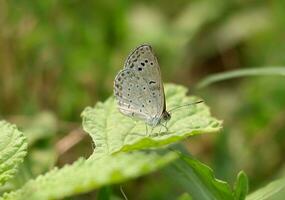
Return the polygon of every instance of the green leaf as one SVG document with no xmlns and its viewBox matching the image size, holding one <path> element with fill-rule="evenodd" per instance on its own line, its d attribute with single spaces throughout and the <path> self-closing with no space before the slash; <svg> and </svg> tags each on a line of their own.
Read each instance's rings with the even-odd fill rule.
<svg viewBox="0 0 285 200">
<path fill-rule="evenodd" d="M 22 132 L 19 131 L 16 126 L 4 121 L 0 121 L 0 186 L 4 184 L 6 181 L 14 176 L 18 170 L 19 165 L 23 160 L 27 152 L 27 142 L 25 137 Z"/>
<path fill-rule="evenodd" d="M 217 199 L 230 200 L 244 200 L 248 190 L 248 180 L 246 175 L 243 171 L 238 174 L 237 180 L 234 192 L 231 188 L 226 182 L 216 179 L 214 176 L 213 170 L 211 168 L 195 159 L 184 155 L 180 152 L 180 159 L 171 165 L 176 169 L 171 171 L 175 173 L 173 177 L 176 177 L 176 181 L 180 183 L 184 190 L 185 190 L 190 194 L 193 199 L 213 200 Z"/>
<path fill-rule="evenodd" d="M 270 183 L 264 187 L 252 193 L 246 197 L 246 200 L 283 200 L 285 195 L 285 178 L 284 178 L 277 180 Z"/>
<path fill-rule="evenodd" d="M 216 179 L 214 176 L 212 169 L 197 160 L 181 154 L 180 159 L 172 164 L 175 170 L 172 170 L 172 172 L 176 178 L 177 184 L 180 184 L 183 188 L 185 190 L 190 194 L 193 199 L 213 200 L 217 199 L 230 200 L 234 199 L 233 193 L 230 187 L 226 182 Z"/>
<path fill-rule="evenodd" d="M 105 154 L 110 154 L 121 151 L 129 151 L 139 149 L 157 147 L 164 145 L 170 144 L 177 141 L 182 140 L 192 135 L 214 132 L 218 131 L 221 127 L 221 122 L 210 116 L 209 108 L 203 103 L 202 103 L 179 109 L 173 111 L 170 121 L 167 123 L 168 131 L 166 132 L 165 128 L 161 126 L 156 127 L 152 132 L 148 127 L 148 131 L 152 133 L 148 137 L 146 130 L 146 124 L 142 121 L 138 121 L 123 115 L 117 110 L 117 105 L 112 96 L 106 102 L 97 104 L 94 108 L 88 107 L 82 112 L 84 130 L 90 134 L 96 147 L 95 150 L 94 155 L 101 156 Z M 167 109 L 195 102 L 199 99 L 196 97 L 186 97 L 187 89 L 184 87 L 171 84 L 165 85 Z"/>
<path fill-rule="evenodd" d="M 245 199 L 248 192 L 248 179 L 246 174 L 243 171 L 239 172 L 239 173 L 237 177 L 237 182 L 236 180 L 234 195 L 236 200 L 243 200 Z"/>
<path fill-rule="evenodd" d="M 172 152 L 168 153 L 163 156 L 157 154 L 153 152 L 149 153 L 138 152 L 126 153 L 121 153 L 114 155 L 105 156 L 99 159 L 88 159 L 90 160 L 80 159 L 73 164 L 65 166 L 61 169 L 55 169 L 46 174 L 28 182 L 20 189 L 14 192 L 5 194 L 1 200 L 34 200 L 59 199 L 73 195 L 90 191 L 97 188 L 111 184 L 119 183 L 151 172 L 167 164 L 177 158 L 176 154 Z"/>
<path fill-rule="evenodd" d="M 264 75 L 267 76 L 272 75 L 270 76 L 276 75 L 281 76 L 285 76 L 285 67 L 262 67 L 258 68 L 254 68 L 235 70 L 227 72 L 219 73 L 212 75 L 209 76 L 204 79 L 198 83 L 197 87 L 200 88 L 202 88 L 217 82 L 229 79 L 241 77 L 250 76 L 260 76 Z"/>
</svg>

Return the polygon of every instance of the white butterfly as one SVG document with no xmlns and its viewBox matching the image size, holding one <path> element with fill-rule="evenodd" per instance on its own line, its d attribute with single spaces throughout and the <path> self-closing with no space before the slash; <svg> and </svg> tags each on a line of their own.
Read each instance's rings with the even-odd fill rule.
<svg viewBox="0 0 285 200">
<path fill-rule="evenodd" d="M 118 108 L 121 113 L 128 116 L 142 120 L 147 124 L 153 127 L 162 124 L 162 122 L 168 121 L 171 117 L 169 113 L 166 110 L 166 106 L 164 90 L 163 83 L 161 77 L 160 68 L 158 62 L 150 45 L 143 44 L 137 47 L 128 57 L 124 65 L 124 69 L 119 72 L 116 77 L 114 83 L 114 94 L 117 100 L 118 104 Z"/>
</svg>

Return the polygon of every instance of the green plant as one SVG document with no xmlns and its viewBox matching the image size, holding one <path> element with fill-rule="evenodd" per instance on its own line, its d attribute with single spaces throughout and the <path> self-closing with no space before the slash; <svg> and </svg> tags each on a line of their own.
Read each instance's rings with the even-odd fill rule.
<svg viewBox="0 0 285 200">
<path fill-rule="evenodd" d="M 4 200 L 13 199 L 44 199 L 59 199 L 83 193 L 109 185 L 121 183 L 150 173 L 167 165 L 166 170 L 170 170 L 173 176 L 182 187 L 185 192 L 176 199 L 231 199 L 242 200 L 246 198 L 248 187 L 247 177 L 244 172 L 240 172 L 234 187 L 230 187 L 228 183 L 215 178 L 212 169 L 194 158 L 179 151 L 177 147 L 172 145 L 193 135 L 207 133 L 218 132 L 221 128 L 221 121 L 211 117 L 209 109 L 204 103 L 195 105 L 185 109 L 180 109 L 173 113 L 172 119 L 168 123 L 169 133 L 161 132 L 157 127 L 149 137 L 145 133 L 145 126 L 143 122 L 133 120 L 122 115 L 117 111 L 114 98 L 112 97 L 102 103 L 98 103 L 94 108 L 88 107 L 82 113 L 84 130 L 91 136 L 96 147 L 93 153 L 88 159 L 80 158 L 72 164 L 59 169 L 55 168 L 49 172 L 27 182 L 20 188 L 4 194 L 0 199 Z M 2 121 L 0 125 L 0 187 L 17 173 L 17 166 L 22 162 L 27 150 L 27 142 L 22 132 L 18 131 L 16 127 L 6 122 Z M 186 88 L 168 83 L 165 87 L 168 107 L 183 105 L 195 101 L 196 97 L 186 97 Z M 259 198 L 258 194 L 262 194 L 264 190 L 268 192 L 275 189 L 272 185 L 251 195 L 246 199 L 270 199 L 271 195 L 266 198 Z M 284 184 L 279 184 L 278 190 L 269 194 L 276 195 L 280 191 L 284 190 Z"/>
</svg>

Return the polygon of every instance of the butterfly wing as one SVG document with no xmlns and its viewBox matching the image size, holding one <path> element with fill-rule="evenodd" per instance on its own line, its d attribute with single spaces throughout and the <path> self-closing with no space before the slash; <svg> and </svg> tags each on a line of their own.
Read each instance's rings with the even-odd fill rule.
<svg viewBox="0 0 285 200">
<path fill-rule="evenodd" d="M 143 78 L 145 84 L 149 91 L 147 94 L 149 98 L 153 98 L 153 104 L 156 106 L 151 109 L 151 115 L 153 118 L 157 118 L 161 117 L 162 113 L 165 111 L 166 107 L 164 91 L 163 82 L 162 83 L 160 68 L 156 57 L 153 51 L 151 46 L 145 44 L 136 48 L 128 57 L 125 63 L 125 69 L 130 69 L 138 76 Z"/>
<path fill-rule="evenodd" d="M 118 103 L 118 107 L 120 112 L 128 116 L 134 117 L 142 120 L 148 123 L 152 120 L 153 116 L 157 110 L 155 102 L 156 101 L 156 97 L 152 95 L 152 92 L 149 87 L 145 79 L 138 74 L 132 69 L 122 69 L 118 74 L 115 79 L 114 84 L 114 93 Z"/>
</svg>

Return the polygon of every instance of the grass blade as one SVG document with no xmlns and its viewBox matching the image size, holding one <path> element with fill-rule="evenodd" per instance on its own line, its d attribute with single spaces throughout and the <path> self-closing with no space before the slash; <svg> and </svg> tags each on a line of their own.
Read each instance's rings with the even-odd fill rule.
<svg viewBox="0 0 285 200">
<path fill-rule="evenodd" d="M 197 84 L 197 88 L 203 88 L 217 82 L 229 79 L 241 77 L 252 76 L 273 76 L 277 75 L 281 76 L 285 76 L 285 67 L 264 67 L 262 68 L 255 68 L 245 69 L 235 70 L 227 72 L 219 73 L 212 75 L 209 76 L 204 79 Z"/>
</svg>

